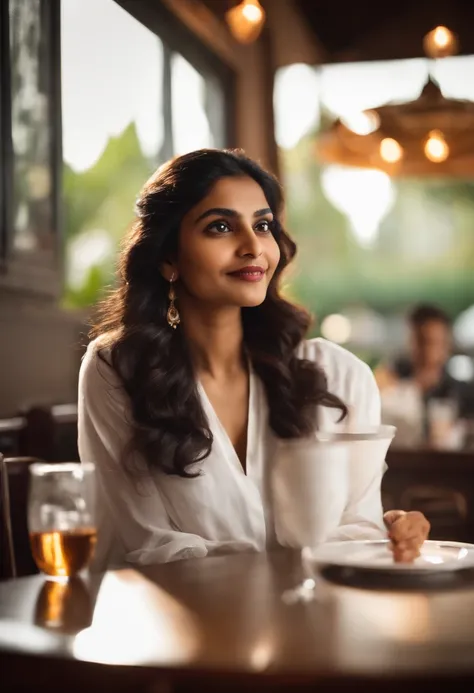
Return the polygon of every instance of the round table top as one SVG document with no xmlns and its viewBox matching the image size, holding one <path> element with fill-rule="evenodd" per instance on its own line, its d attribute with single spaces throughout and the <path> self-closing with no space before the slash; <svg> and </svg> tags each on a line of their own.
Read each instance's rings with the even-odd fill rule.
<svg viewBox="0 0 474 693">
<path fill-rule="evenodd" d="M 289 603 L 281 597 L 285 591 L 298 585 L 304 577 L 299 552 L 283 550 L 275 553 L 245 554 L 190 560 L 136 570 L 114 571 L 65 583 L 46 580 L 42 575 L 0 583 L 0 661 L 29 657 L 32 661 L 39 656 L 75 663 L 88 662 L 176 672 L 193 672 L 292 678 L 296 681 L 361 677 L 380 680 L 408 676 L 474 676 L 474 587 L 437 591 L 395 591 L 361 589 L 326 583 L 316 590 L 314 601 Z"/>
</svg>

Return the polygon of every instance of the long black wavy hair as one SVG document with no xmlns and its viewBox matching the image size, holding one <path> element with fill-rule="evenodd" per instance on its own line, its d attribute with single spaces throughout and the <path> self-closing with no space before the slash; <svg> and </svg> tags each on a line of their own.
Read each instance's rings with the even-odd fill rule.
<svg viewBox="0 0 474 693">
<path fill-rule="evenodd" d="M 328 391 L 325 375 L 313 362 L 297 358 L 295 351 L 309 328 L 310 318 L 307 312 L 284 299 L 279 292 L 280 274 L 296 254 L 296 246 L 280 223 L 283 200 L 281 188 L 277 180 L 239 150 L 202 149 L 174 159 L 160 168 L 145 185 L 137 202 L 137 218 L 129 236 L 125 240 L 119 263 L 119 286 L 100 307 L 100 318 L 90 335 L 101 338 L 99 356 L 114 368 L 130 400 L 132 433 L 129 450 L 124 451 L 124 460 L 129 459 L 128 452 L 138 452 L 144 459 L 149 469 L 186 477 L 196 476 L 195 463 L 203 461 L 211 451 L 213 437 L 200 401 L 187 343 L 182 331 L 171 329 L 167 322 L 168 284 L 158 270 L 163 262 L 177 255 L 181 221 L 188 211 L 206 196 L 218 180 L 224 177 L 250 177 L 259 184 L 274 215 L 272 231 L 280 250 L 280 260 L 263 303 L 255 307 L 242 307 L 244 345 L 253 367 L 265 387 L 269 409 L 269 425 L 280 438 L 294 438 L 308 435 L 315 429 L 315 405 L 341 409 L 341 419 L 348 413 L 344 403 Z"/>
</svg>

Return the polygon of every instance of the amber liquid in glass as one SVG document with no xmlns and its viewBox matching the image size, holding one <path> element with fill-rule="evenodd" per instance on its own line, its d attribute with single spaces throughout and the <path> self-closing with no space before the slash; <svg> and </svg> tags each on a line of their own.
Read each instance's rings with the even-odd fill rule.
<svg viewBox="0 0 474 693">
<path fill-rule="evenodd" d="M 76 574 L 88 565 L 92 558 L 97 538 L 97 532 L 95 528 L 88 527 L 65 531 L 56 531 L 34 532 L 30 533 L 30 540 L 33 557 L 39 569 L 48 575 L 55 576 L 71 576 Z"/>
</svg>

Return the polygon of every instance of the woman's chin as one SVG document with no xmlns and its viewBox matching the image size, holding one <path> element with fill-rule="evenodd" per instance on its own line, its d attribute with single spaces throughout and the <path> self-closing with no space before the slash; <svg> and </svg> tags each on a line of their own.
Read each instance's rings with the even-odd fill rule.
<svg viewBox="0 0 474 693">
<path fill-rule="evenodd" d="M 256 287 L 255 285 L 250 287 L 244 287 L 242 290 L 229 292 L 222 292 L 219 296 L 216 291 L 209 302 L 220 307 L 225 307 L 229 308 L 233 307 L 240 308 L 245 308 L 256 307 L 260 305 L 265 301 L 267 294 L 267 287 L 265 286 Z"/>
<path fill-rule="evenodd" d="M 243 287 L 240 291 L 235 293 L 235 297 L 236 301 L 240 307 L 255 307 L 261 305 L 265 300 L 267 293 L 267 287 L 264 285 L 253 285 L 255 286 Z"/>
<path fill-rule="evenodd" d="M 239 304 L 241 308 L 245 308 L 256 307 L 260 305 L 265 301 L 266 295 L 262 296 L 261 295 L 258 299 L 256 296 L 254 300 L 247 299 L 249 300 L 243 301 Z"/>
</svg>

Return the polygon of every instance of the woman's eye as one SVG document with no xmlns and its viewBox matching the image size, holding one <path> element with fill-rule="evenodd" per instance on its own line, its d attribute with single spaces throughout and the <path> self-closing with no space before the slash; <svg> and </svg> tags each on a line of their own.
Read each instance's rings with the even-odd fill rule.
<svg viewBox="0 0 474 693">
<path fill-rule="evenodd" d="M 271 222 L 267 220 L 263 220 L 257 224 L 255 228 L 256 231 L 263 233 L 268 233 L 271 229 Z"/>
<path fill-rule="evenodd" d="M 216 222 L 215 222 L 208 226 L 208 230 L 215 233 L 226 233 L 230 230 L 229 226 L 226 222 L 220 221 Z"/>
</svg>

